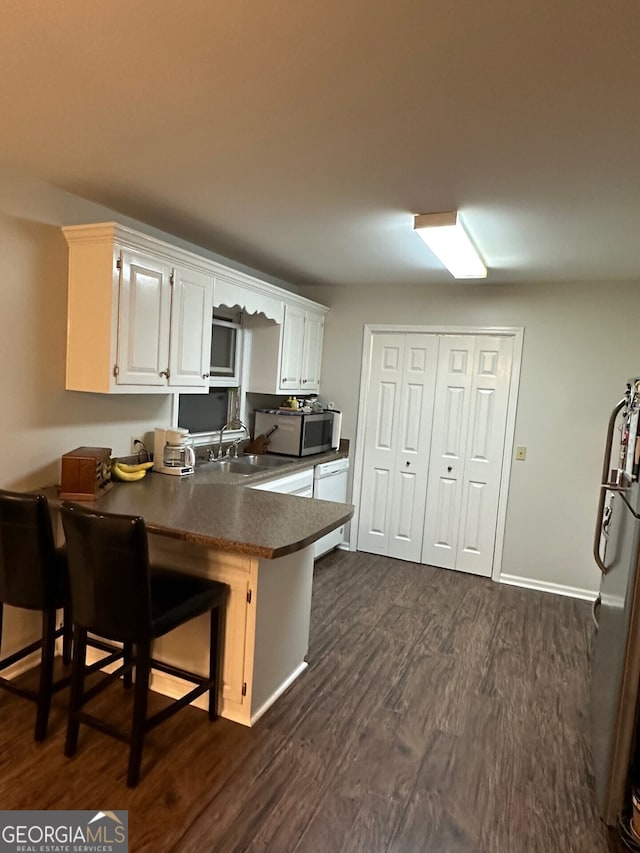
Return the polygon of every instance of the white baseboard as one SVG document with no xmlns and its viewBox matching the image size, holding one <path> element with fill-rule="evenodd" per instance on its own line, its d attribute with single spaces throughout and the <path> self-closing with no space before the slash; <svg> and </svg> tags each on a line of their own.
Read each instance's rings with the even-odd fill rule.
<svg viewBox="0 0 640 853">
<path fill-rule="evenodd" d="M 304 660 L 251 716 L 250 723 L 242 716 L 232 710 L 226 707 L 223 699 L 220 716 L 241 724 L 253 726 L 309 665 Z M 176 700 L 186 692 L 186 682 L 167 673 L 154 671 L 151 678 L 150 689 Z M 193 701 L 191 705 L 205 711 L 208 709 L 208 696 L 204 694 Z"/>
<path fill-rule="evenodd" d="M 269 697 L 251 716 L 251 725 L 254 725 L 275 702 L 299 676 L 308 666 L 307 661 L 302 661 L 290 675 Z"/>
<path fill-rule="evenodd" d="M 39 665 L 41 660 L 41 654 L 40 650 L 37 650 L 32 653 L 23 659 L 18 661 L 11 666 L 6 668 L 2 673 L 3 677 L 9 680 L 13 680 L 29 670 Z"/>
<path fill-rule="evenodd" d="M 591 590 L 573 587 L 565 585 L 543 581 L 539 581 L 527 578 L 506 574 L 501 574 L 499 582 L 518 587 L 532 589 L 582 600 L 593 601 L 597 598 L 598 592 Z"/>
</svg>

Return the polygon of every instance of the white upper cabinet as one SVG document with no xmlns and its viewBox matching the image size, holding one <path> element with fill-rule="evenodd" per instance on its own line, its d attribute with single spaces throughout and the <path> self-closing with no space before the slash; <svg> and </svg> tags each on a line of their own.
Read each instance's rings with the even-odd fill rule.
<svg viewBox="0 0 640 853">
<path fill-rule="evenodd" d="M 286 305 L 285 309 L 284 322 L 281 333 L 280 358 L 279 389 L 285 391 L 299 391 L 302 387 L 302 373 L 305 327 L 305 311 L 295 306 Z"/>
<path fill-rule="evenodd" d="M 211 321 L 212 313 L 212 277 L 194 269 L 179 266 L 173 271 L 172 295 L 171 332 L 169 338 L 169 385 L 199 389 L 208 385 L 212 331 Z"/>
<path fill-rule="evenodd" d="M 288 392 L 305 393 L 318 392 L 321 368 L 324 319 L 327 309 L 307 300 L 298 302 L 288 302 L 284 307 L 284 317 L 282 326 L 267 322 L 262 318 L 250 318 L 247 325 L 252 335 L 248 392 L 279 394 Z"/>
<path fill-rule="evenodd" d="M 309 311 L 305 312 L 305 326 L 302 371 L 302 392 L 319 392 L 322 354 L 324 323 L 324 315 Z"/>
<path fill-rule="evenodd" d="M 213 276 L 189 263 L 169 246 L 112 223 L 99 225 L 77 226 L 63 229 L 69 245 L 69 263 L 66 388 L 72 390 L 112 393 L 160 393 L 186 391 L 207 393 L 208 383 L 213 287 Z"/>
<path fill-rule="evenodd" d="M 210 378 L 213 307 L 227 306 L 243 312 L 243 327 L 252 330 L 249 390 L 273 393 L 318 391 L 319 384 L 324 316 L 329 309 L 208 258 L 135 231 L 113 222 L 62 228 L 69 247 L 66 389 L 106 393 L 207 393 L 210 385 L 239 382 L 239 377 Z"/>
<path fill-rule="evenodd" d="M 172 271 L 170 265 L 154 258 L 122 249 L 115 263 L 120 268 L 119 287 L 120 292 L 117 319 L 117 354 L 115 360 L 115 382 L 120 385 L 151 386 L 166 387 L 169 364 L 169 342 L 171 311 L 171 279 Z M 69 330 L 70 337 L 75 330 Z"/>
</svg>

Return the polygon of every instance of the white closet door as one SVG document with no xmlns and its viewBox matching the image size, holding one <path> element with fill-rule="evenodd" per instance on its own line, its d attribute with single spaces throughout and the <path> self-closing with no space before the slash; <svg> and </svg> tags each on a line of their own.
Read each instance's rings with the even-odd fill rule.
<svg viewBox="0 0 640 853">
<path fill-rule="evenodd" d="M 446 335 L 441 338 L 434 412 L 429 479 L 427 489 L 426 512 L 421 563 L 448 568 L 456 567 L 461 498 L 468 425 L 469 401 L 472 384 L 473 363 L 476 340 L 474 336 L 454 336 Z"/>
<path fill-rule="evenodd" d="M 388 334 L 373 335 L 366 419 L 361 508 L 358 533 L 358 549 L 416 562 L 420 561 L 421 551 L 438 346 L 438 336 L 425 334 Z"/>
<path fill-rule="evenodd" d="M 513 352 L 513 336 L 445 336 L 441 342 L 432 445 L 430 476 L 428 486 L 422 563 L 458 570 L 489 577 L 492 570 Z"/>
<path fill-rule="evenodd" d="M 470 400 L 469 425 L 464 464 L 456 569 L 488 577 L 492 568 L 501 478 L 513 350 L 513 337 L 492 337 L 477 337 Z"/>
</svg>

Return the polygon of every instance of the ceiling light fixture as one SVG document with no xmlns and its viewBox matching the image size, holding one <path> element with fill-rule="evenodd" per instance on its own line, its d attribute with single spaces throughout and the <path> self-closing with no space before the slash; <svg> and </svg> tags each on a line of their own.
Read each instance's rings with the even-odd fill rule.
<svg viewBox="0 0 640 853">
<path fill-rule="evenodd" d="M 485 278 L 487 274 L 487 269 L 463 227 L 456 211 L 444 213 L 415 215 L 414 229 L 432 251 L 455 278 Z"/>
</svg>

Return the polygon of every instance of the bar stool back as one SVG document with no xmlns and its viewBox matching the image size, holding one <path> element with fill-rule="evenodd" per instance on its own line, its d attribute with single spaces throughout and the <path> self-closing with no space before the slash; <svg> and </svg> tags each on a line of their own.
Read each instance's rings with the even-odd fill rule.
<svg viewBox="0 0 640 853">
<path fill-rule="evenodd" d="M 67 545 L 72 605 L 74 618 L 74 648 L 70 705 L 65 754 L 71 756 L 76 753 L 80 723 L 84 723 L 130 744 L 127 785 L 132 788 L 138 783 L 145 733 L 205 692 L 209 692 L 209 719 L 216 718 L 220 681 L 226 584 L 189 575 L 170 568 L 150 565 L 145 523 L 141 517 L 103 513 L 65 502 L 61 510 Z M 135 667 L 135 686 L 133 716 L 130 734 L 123 734 L 120 730 L 84 710 L 83 705 L 97 692 L 95 688 L 85 692 L 84 683 L 87 631 L 132 648 L 130 661 L 125 654 L 125 666 Z M 154 660 L 151 655 L 152 641 L 182 624 L 210 611 L 209 674 L 204 676 Z M 147 717 L 147 698 L 151 668 L 158 669 L 197 685 L 184 696 L 151 717 Z"/>
<path fill-rule="evenodd" d="M 37 690 L 21 687 L 9 679 L 0 676 L 0 687 L 37 703 L 37 710 L 34 737 L 38 742 L 46 737 L 52 694 L 69 683 L 69 675 L 53 682 L 53 669 L 56 638 L 63 636 L 63 658 L 66 664 L 71 660 L 71 627 L 66 556 L 64 550 L 55 548 L 50 514 L 46 497 L 39 494 L 29 494 L 0 490 L 0 647 L 2 642 L 3 605 L 42 612 L 42 638 L 0 659 L 0 673 L 40 649 L 41 657 L 39 685 Z M 62 627 L 56 629 L 56 612 L 62 608 L 64 615 Z"/>
</svg>

